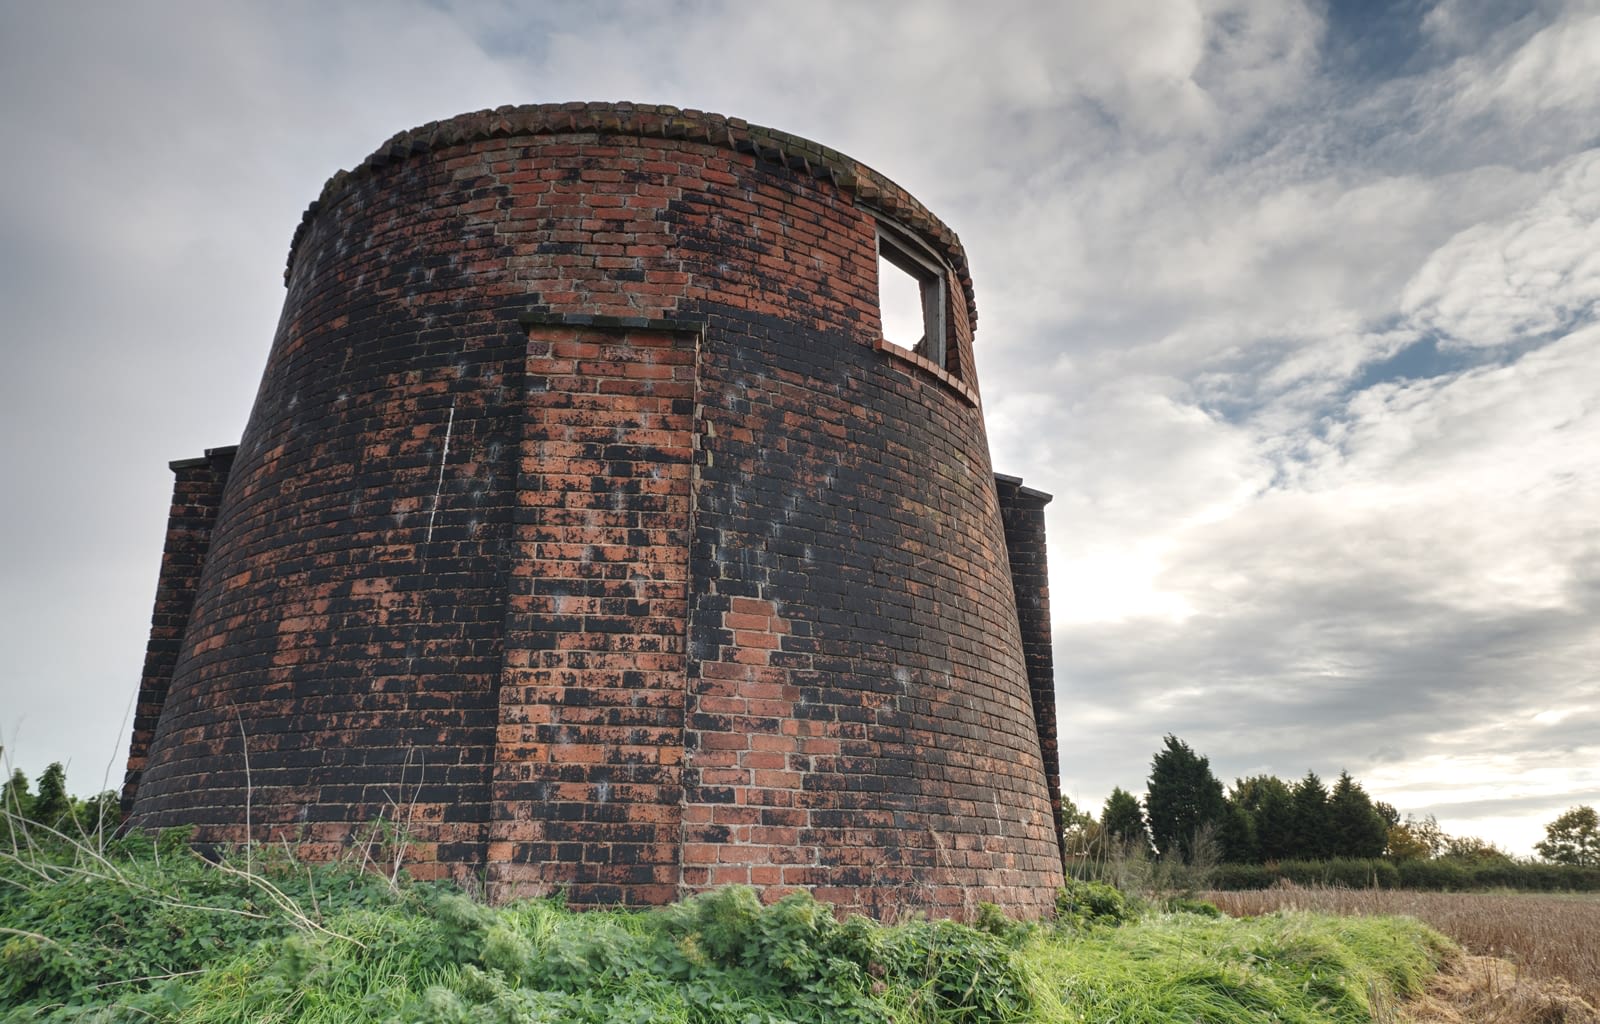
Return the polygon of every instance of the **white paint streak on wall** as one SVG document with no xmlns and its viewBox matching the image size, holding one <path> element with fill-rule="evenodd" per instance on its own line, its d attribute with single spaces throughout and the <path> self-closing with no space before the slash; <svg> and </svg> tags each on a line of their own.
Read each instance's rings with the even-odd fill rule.
<svg viewBox="0 0 1600 1024">
<path fill-rule="evenodd" d="M 438 479 L 428 522 L 427 535 L 427 542 L 430 543 L 439 506 L 453 425 L 455 405 L 453 402 L 449 412 L 446 433 L 441 453 L 441 459 Z"/>
</svg>

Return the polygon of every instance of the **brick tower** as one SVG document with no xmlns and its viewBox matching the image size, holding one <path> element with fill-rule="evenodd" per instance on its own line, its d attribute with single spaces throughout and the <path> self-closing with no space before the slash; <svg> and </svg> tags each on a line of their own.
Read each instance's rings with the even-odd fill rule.
<svg viewBox="0 0 1600 1024">
<path fill-rule="evenodd" d="M 1061 873 L 1042 495 L 991 471 L 972 357 L 973 295 L 958 238 L 901 189 L 846 156 L 794 136 L 715 115 L 638 104 L 506 106 L 399 134 L 353 171 L 336 174 L 307 212 L 290 248 L 285 309 L 241 444 L 180 463 L 123 798 L 134 826 L 196 825 L 203 841 L 243 839 L 247 796 L 255 839 L 290 837 L 310 856 L 333 856 L 379 818 L 402 828 L 413 875 L 483 877 L 496 898 L 565 889 L 575 905 L 658 903 L 723 883 L 752 883 L 771 896 L 802 886 L 843 907 L 883 915 L 905 906 L 958 915 L 984 900 L 1036 915 L 1049 907 Z M 923 337 L 911 350 L 882 338 L 879 268 L 897 271 L 920 299 Z"/>
</svg>

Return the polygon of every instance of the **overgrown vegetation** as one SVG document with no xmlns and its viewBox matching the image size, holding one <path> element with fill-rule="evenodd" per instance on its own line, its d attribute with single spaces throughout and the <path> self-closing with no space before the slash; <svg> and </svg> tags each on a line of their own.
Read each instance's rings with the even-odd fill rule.
<svg viewBox="0 0 1600 1024">
<path fill-rule="evenodd" d="M 344 1022 L 646 1022 L 992 1022 L 1091 1020 L 1363 1022 L 1396 999 L 1416 993 L 1450 947 L 1416 922 L 1277 915 L 1241 922 L 1220 921 L 1213 906 L 1193 899 L 1146 905 L 1104 884 L 1074 882 L 1062 890 L 1056 924 L 1025 924 L 984 905 L 972 925 L 912 918 L 891 926 L 836 915 L 801 892 L 764 907 L 751 889 L 725 889 L 655 911 L 573 913 L 550 899 L 490 909 L 447 885 L 398 882 L 352 865 L 307 866 L 285 851 L 253 850 L 249 861 L 209 863 L 191 853 L 184 832 L 112 839 L 25 820 L 12 813 L 0 857 L 0 1021 Z"/>
<path fill-rule="evenodd" d="M 15 769 L 0 790 L 0 841 L 14 845 L 27 839 L 17 828 L 23 825 L 42 826 L 42 833 L 61 832 L 76 837 L 104 836 L 121 819 L 116 795 L 108 790 L 89 800 L 68 795 L 64 766 L 59 761 L 51 764 L 38 776 L 32 788 L 23 770 Z M 4 758 L 5 748 L 0 746 L 0 761 Z"/>
</svg>

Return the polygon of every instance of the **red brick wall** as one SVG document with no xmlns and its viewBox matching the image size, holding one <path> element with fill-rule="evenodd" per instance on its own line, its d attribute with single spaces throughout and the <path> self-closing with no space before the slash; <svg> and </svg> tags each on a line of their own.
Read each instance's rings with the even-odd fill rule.
<svg viewBox="0 0 1600 1024">
<path fill-rule="evenodd" d="M 564 885 L 576 888 L 586 903 L 666 903 L 677 896 L 690 512 L 691 428 L 694 385 L 694 336 L 655 331 L 611 331 L 534 325 L 530 331 L 527 365 L 527 409 L 516 488 L 518 495 L 496 753 L 488 879 L 492 896 L 542 895 Z"/>
<path fill-rule="evenodd" d="M 971 290 L 958 240 L 907 195 L 841 155 L 788 136 L 716 117 L 618 105 L 530 108 L 471 115 L 400 137 L 351 174 L 336 175 L 296 235 L 283 319 L 217 520 L 187 631 L 132 811 L 135 824 L 197 823 L 210 839 L 240 835 L 246 742 L 257 833 L 297 835 L 317 854 L 336 856 L 360 825 L 382 815 L 406 825 L 417 873 L 486 874 L 499 895 L 566 886 L 575 903 L 648 902 L 726 881 L 811 889 L 848 907 L 889 915 L 908 905 L 961 914 L 981 899 L 1042 913 L 1061 874 L 1006 541 L 971 370 Z M 879 215 L 923 239 L 948 264 L 953 377 L 879 346 L 874 232 Z"/>
<path fill-rule="evenodd" d="M 982 900 L 1037 910 L 1047 905 L 1059 864 L 998 506 L 979 411 L 925 372 L 846 334 L 834 337 L 731 317 L 729 334 L 708 333 L 701 369 L 704 461 L 697 493 L 689 752 L 686 771 L 684 880 L 689 887 L 748 881 L 775 893 L 801 885 L 840 905 L 887 916 L 911 906 L 960 915 Z"/>
</svg>

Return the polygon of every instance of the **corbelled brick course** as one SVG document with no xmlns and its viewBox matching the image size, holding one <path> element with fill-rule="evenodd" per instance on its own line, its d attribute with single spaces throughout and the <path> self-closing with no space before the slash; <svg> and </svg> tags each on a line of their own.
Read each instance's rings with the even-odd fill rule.
<svg viewBox="0 0 1600 1024">
<path fill-rule="evenodd" d="M 334 176 L 294 237 L 284 315 L 238 455 L 185 470 L 205 496 L 176 501 L 126 788 L 134 825 L 198 824 L 202 840 L 241 839 L 247 792 L 256 838 L 291 837 L 312 855 L 335 856 L 377 818 L 403 827 L 413 874 L 483 878 L 500 898 L 564 888 L 578 905 L 655 903 L 730 881 L 759 885 L 770 898 L 802 886 L 844 907 L 885 915 L 909 906 L 958 915 L 984 900 L 1043 914 L 1060 879 L 1042 497 L 991 471 L 973 370 L 971 289 L 956 236 L 895 186 L 840 154 L 769 129 L 675 108 L 569 104 L 484 111 L 399 135 L 356 170 Z M 920 240 L 945 267 L 948 353 L 940 366 L 881 340 L 875 242 L 880 221 Z"/>
</svg>

